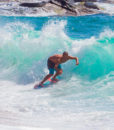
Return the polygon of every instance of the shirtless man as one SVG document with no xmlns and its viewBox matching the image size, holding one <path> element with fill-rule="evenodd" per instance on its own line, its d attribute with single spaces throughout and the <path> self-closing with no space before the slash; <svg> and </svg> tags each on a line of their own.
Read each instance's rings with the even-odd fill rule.
<svg viewBox="0 0 114 130">
<path fill-rule="evenodd" d="M 62 72 L 61 64 L 64 63 L 69 60 L 76 60 L 76 65 L 80 64 L 79 63 L 78 58 L 77 57 L 73 57 L 68 55 L 68 52 L 63 52 L 63 54 L 62 55 L 58 54 L 52 56 L 48 58 L 47 65 L 49 70 L 49 74 L 45 76 L 43 80 L 38 84 L 36 84 L 34 88 L 36 88 L 38 86 L 43 86 L 43 83 L 48 79 L 53 76 L 52 80 L 56 82 L 57 81 L 58 81 L 56 78 L 56 76 L 61 75 L 63 71 Z M 56 71 L 55 75 L 54 76 L 54 71 Z"/>
</svg>

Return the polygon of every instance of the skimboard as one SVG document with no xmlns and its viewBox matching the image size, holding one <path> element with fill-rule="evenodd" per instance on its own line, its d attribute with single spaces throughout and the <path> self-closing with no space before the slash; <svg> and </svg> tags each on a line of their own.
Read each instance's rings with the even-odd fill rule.
<svg viewBox="0 0 114 130">
<path fill-rule="evenodd" d="M 48 79 L 42 86 L 38 85 L 35 85 L 34 88 L 35 89 L 45 88 L 57 83 L 59 80 L 57 81 L 53 81 L 52 79 Z"/>
</svg>

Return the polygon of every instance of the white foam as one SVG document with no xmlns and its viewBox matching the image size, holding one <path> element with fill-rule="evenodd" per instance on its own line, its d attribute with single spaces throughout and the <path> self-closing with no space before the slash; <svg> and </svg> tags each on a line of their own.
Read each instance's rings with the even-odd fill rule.
<svg viewBox="0 0 114 130">
<path fill-rule="evenodd" d="M 100 8 L 101 12 L 106 13 L 112 15 L 114 15 L 114 4 L 102 3 L 97 2 L 94 4 L 98 4 L 96 5 Z"/>
<path fill-rule="evenodd" d="M 104 32 L 101 32 L 99 38 L 101 39 L 106 38 L 104 37 L 110 38 L 114 37 L 114 31 L 113 31 L 108 28 L 109 29 L 105 29 Z"/>
<path fill-rule="evenodd" d="M 71 52 L 75 54 L 75 53 L 79 53 L 81 51 L 85 48 L 89 46 L 91 46 L 95 44 L 99 44 L 99 40 L 101 40 L 107 38 L 108 38 L 107 41 L 107 45 L 108 43 L 109 45 L 108 40 L 109 39 L 113 38 L 114 36 L 114 31 L 113 31 L 109 29 L 105 29 L 104 31 L 99 34 L 99 37 L 91 37 L 88 39 L 81 40 L 83 39 L 75 40 L 71 40 L 72 43 Z M 106 45 L 106 44 L 104 45 L 105 47 Z"/>
<path fill-rule="evenodd" d="M 0 125 L 0 129 L 3 130 L 53 130 L 49 128 L 41 128 L 35 127 L 31 127 L 17 126 L 10 126 Z"/>
<path fill-rule="evenodd" d="M 88 82 L 86 83 L 80 79 L 79 79 L 74 76 L 67 82 L 64 80 L 52 87 L 44 89 L 38 90 L 34 90 L 33 88 L 33 84 L 26 85 L 18 85 L 12 82 L 6 81 L 0 81 L 0 105 L 1 103 L 0 110 L 0 124 L 6 124 L 4 125 L 0 125 L 0 129 L 5 130 L 40 130 L 40 126 L 42 130 L 44 129 L 49 130 L 64 130 L 69 128 L 71 130 L 76 130 L 74 129 L 83 130 L 87 129 L 90 130 L 94 129 L 101 130 L 101 129 L 106 130 L 108 129 L 113 130 L 113 121 L 114 117 L 113 106 L 113 97 L 112 95 L 106 93 L 110 90 L 111 91 L 113 87 L 113 82 L 109 82 L 112 80 L 113 73 L 112 73 L 106 77 L 104 81 L 100 79 L 97 83 L 90 83 Z M 69 123 L 69 127 L 66 125 Z M 5 126 L 7 125 L 11 125 L 11 127 L 9 126 Z M 34 127 L 32 129 L 32 126 L 36 126 Z M 107 83 L 107 85 L 104 84 Z"/>
<path fill-rule="evenodd" d="M 96 41 L 95 37 L 91 37 L 90 39 L 78 40 L 73 41 L 72 44 L 72 50 L 70 50 L 74 53 L 78 53 L 79 52 L 84 48 L 88 46 L 92 45 L 96 43 Z"/>
</svg>

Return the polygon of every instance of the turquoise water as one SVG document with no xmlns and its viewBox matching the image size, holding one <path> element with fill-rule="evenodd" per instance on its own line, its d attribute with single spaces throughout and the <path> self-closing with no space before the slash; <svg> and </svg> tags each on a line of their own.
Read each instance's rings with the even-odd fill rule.
<svg viewBox="0 0 114 130">
<path fill-rule="evenodd" d="M 84 124 L 84 129 L 94 129 L 113 128 L 114 112 L 113 114 L 114 106 L 114 61 L 114 16 L 100 14 L 98 15 L 85 16 L 75 17 L 12 17 L 0 16 L 0 77 L 1 85 L 6 87 L 9 91 L 9 99 L 6 99 L 4 94 L 1 95 L 2 108 L 7 108 L 6 105 L 2 101 L 3 98 L 8 103 L 9 111 L 25 113 L 32 113 L 35 117 L 36 113 L 40 115 L 39 116 L 34 118 L 39 120 L 39 117 L 43 119 L 44 123 L 47 121 L 44 117 L 48 117 L 49 121 L 56 121 L 60 127 L 62 122 L 64 129 L 66 126 L 65 124 L 68 120 L 74 126 L 76 121 L 78 126 Z M 79 57 L 79 66 L 75 66 L 75 61 L 69 61 L 62 65 L 63 70 L 63 74 L 61 76 L 61 81 L 57 84 L 50 88 L 43 89 L 39 91 L 32 91 L 33 86 L 35 82 L 39 82 L 48 72 L 46 64 L 48 57 L 54 54 L 60 54 L 64 51 L 68 51 L 70 55 Z M 16 84 L 18 89 L 21 88 L 21 90 L 17 90 L 14 84 Z M 1 93 L 5 91 L 2 87 L 1 88 Z M 82 123 L 81 120 L 86 120 L 86 123 Z M 51 123 L 46 126 L 53 126 Z M 16 94 L 12 96 L 14 90 Z M 102 123 L 98 126 L 98 121 Z M 95 127 L 94 121 L 97 125 Z M 9 82 L 11 82 L 8 87 Z"/>
<path fill-rule="evenodd" d="M 4 79 L 9 79 L 16 78 L 13 82 L 25 83 L 34 82 L 37 78 L 41 78 L 42 74 L 44 73 L 43 70 L 46 66 L 46 61 L 49 56 L 57 53 L 61 53 L 65 50 L 69 52 L 71 55 L 78 56 L 80 61 L 80 66 L 76 67 L 74 62 L 72 61 L 63 65 L 65 70 L 65 74 L 69 72 L 69 75 L 81 76 L 81 78 L 89 80 L 95 80 L 104 76 L 110 73 L 114 70 L 114 57 L 113 53 L 114 47 L 114 32 L 113 34 L 114 27 L 114 23 L 113 25 L 114 18 L 113 16 L 99 15 L 92 15 L 94 16 L 72 17 L 37 17 L 39 18 L 33 17 L 0 17 L 0 24 L 1 28 L 0 31 L 2 35 L 0 37 L 1 42 L 0 55 L 0 68 L 1 72 L 8 69 L 8 72 L 4 74 L 3 72 L 0 77 Z M 31 71 L 32 75 L 30 73 Z M 22 78 L 25 77 L 25 79 Z"/>
</svg>

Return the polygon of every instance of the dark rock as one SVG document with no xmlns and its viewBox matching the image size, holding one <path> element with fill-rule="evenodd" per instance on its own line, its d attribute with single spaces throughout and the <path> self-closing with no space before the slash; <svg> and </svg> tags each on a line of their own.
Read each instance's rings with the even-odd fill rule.
<svg viewBox="0 0 114 130">
<path fill-rule="evenodd" d="M 74 2 L 84 2 L 84 0 L 74 0 Z"/>
<path fill-rule="evenodd" d="M 97 0 L 73 0 L 76 2 L 97 2 Z"/>
<path fill-rule="evenodd" d="M 96 9 L 99 10 L 99 8 L 97 7 L 98 6 L 91 2 L 85 2 L 84 5 L 88 8 Z"/>
<path fill-rule="evenodd" d="M 72 5 L 74 4 L 71 4 L 67 1 L 69 0 L 50 0 L 51 5 L 52 4 L 55 4 L 56 6 L 60 6 L 60 7 L 72 12 L 73 13 L 77 14 L 77 13 L 74 6 Z"/>
<path fill-rule="evenodd" d="M 36 7 L 40 7 L 44 6 L 47 2 L 44 1 L 40 3 L 39 2 L 37 3 L 21 3 L 20 6 L 29 7 L 33 7 L 31 8 Z"/>
</svg>

